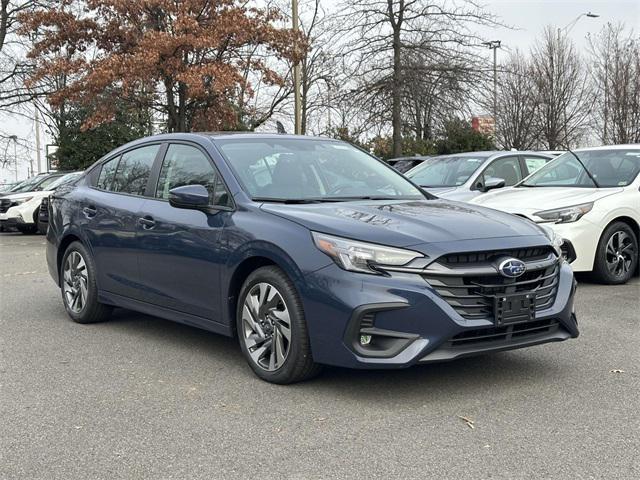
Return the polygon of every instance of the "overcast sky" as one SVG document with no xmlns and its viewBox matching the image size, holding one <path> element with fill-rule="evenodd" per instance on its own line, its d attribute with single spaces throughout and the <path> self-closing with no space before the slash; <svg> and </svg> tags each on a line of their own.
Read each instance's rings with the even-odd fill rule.
<svg viewBox="0 0 640 480">
<path fill-rule="evenodd" d="M 515 27 L 515 29 L 501 28 L 484 30 L 480 33 L 493 40 L 501 40 L 505 50 L 499 53 L 499 58 L 504 55 L 506 50 L 518 48 L 526 52 L 546 25 L 563 28 L 567 26 L 583 13 L 591 12 L 600 15 L 599 18 L 588 18 L 583 16 L 568 33 L 580 49 L 587 49 L 587 35 L 596 33 L 608 22 L 615 23 L 624 22 L 629 29 L 634 28 L 636 32 L 640 31 L 640 0 L 483 0 L 490 12 L 500 16 L 505 24 Z M 11 134 L 15 134 L 33 144 L 35 144 L 33 122 L 23 118 L 11 118 L 0 116 L 1 131 Z M 0 183 L 14 178 L 13 172 L 0 171 Z M 28 165 L 24 164 L 19 171 L 19 178 L 26 177 Z M 44 153 L 44 145 L 51 142 L 46 136 L 42 142 Z M 335 0 L 327 0 L 328 4 L 340 3 Z M 487 49 L 487 55 L 491 54 Z"/>
</svg>

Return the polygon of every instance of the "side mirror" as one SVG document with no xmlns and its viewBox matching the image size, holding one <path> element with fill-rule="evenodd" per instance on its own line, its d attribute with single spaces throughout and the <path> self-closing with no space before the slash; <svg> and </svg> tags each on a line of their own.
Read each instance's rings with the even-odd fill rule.
<svg viewBox="0 0 640 480">
<path fill-rule="evenodd" d="M 176 208 L 189 209 L 202 209 L 209 206 L 209 194 L 206 188 L 202 185 L 195 184 L 193 185 L 189 185 L 172 188 L 169 192 L 169 201 L 170 205 Z"/>
<path fill-rule="evenodd" d="M 490 177 L 485 180 L 483 191 L 486 192 L 493 189 L 503 188 L 505 185 L 505 179 L 493 177 Z"/>
</svg>

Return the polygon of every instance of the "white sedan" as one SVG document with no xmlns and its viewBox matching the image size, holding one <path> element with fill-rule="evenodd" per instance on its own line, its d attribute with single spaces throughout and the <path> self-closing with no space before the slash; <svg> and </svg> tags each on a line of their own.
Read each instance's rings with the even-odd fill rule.
<svg viewBox="0 0 640 480">
<path fill-rule="evenodd" d="M 592 272 L 598 280 L 608 284 L 627 283 L 638 267 L 640 226 L 640 144 L 599 147 L 566 152 L 511 188 L 486 194 L 473 199 L 474 203 L 526 217 L 537 223 L 547 225 L 565 240 L 563 249 L 574 270 L 578 272 Z"/>
</svg>

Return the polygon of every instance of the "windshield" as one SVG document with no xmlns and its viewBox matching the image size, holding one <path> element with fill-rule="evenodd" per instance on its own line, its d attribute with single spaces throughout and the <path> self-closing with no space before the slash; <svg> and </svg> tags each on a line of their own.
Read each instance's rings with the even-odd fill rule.
<svg viewBox="0 0 640 480">
<path fill-rule="evenodd" d="M 593 188 L 597 186 L 604 188 L 626 186 L 632 183 L 640 171 L 640 149 L 613 149 L 609 150 L 597 150 L 573 152 L 579 157 L 580 161 L 570 152 L 564 153 L 527 178 L 518 186 L 533 187 L 562 187 Z"/>
<path fill-rule="evenodd" d="M 59 187 L 70 183 L 74 181 L 80 177 L 81 173 L 79 172 L 75 172 L 59 177 L 54 177 L 54 181 L 47 185 L 47 190 L 54 190 Z"/>
<path fill-rule="evenodd" d="M 415 183 L 424 187 L 454 187 L 464 184 L 470 177 L 483 163 L 489 157 L 477 156 L 444 156 L 433 158 L 416 167 L 405 175 Z"/>
<path fill-rule="evenodd" d="M 35 176 L 27 179 L 21 182 L 10 189 L 11 192 L 19 193 L 22 192 L 30 191 L 33 186 L 43 179 L 43 176 Z"/>
<path fill-rule="evenodd" d="M 256 200 L 290 201 L 301 200 L 334 201 L 369 198 L 374 199 L 425 199 L 424 194 L 393 169 L 360 150 L 343 142 L 308 139 L 243 139 L 215 140 L 217 144 L 247 192 Z"/>
</svg>

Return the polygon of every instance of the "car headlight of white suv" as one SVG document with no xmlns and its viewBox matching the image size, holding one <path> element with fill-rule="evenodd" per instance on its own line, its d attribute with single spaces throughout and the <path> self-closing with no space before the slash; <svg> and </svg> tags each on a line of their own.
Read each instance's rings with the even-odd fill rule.
<svg viewBox="0 0 640 480">
<path fill-rule="evenodd" d="M 587 213 L 592 210 L 594 204 L 592 202 L 583 204 L 555 209 L 537 212 L 533 215 L 543 220 L 543 222 L 552 222 L 557 224 L 562 223 L 570 223 L 578 220 Z"/>
</svg>

